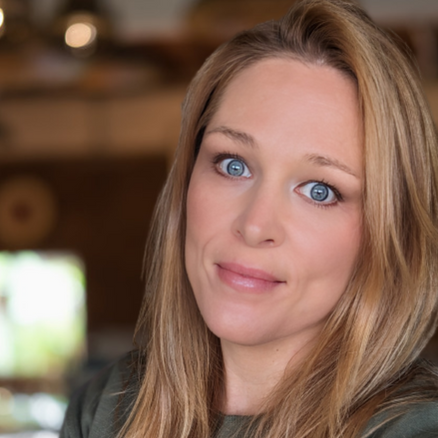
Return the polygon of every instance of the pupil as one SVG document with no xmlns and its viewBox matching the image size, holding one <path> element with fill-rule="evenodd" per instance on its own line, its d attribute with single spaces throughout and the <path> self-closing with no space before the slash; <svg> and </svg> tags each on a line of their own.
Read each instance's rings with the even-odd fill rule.
<svg viewBox="0 0 438 438">
<path fill-rule="evenodd" d="M 243 165 L 240 161 L 236 160 L 234 160 L 230 162 L 227 167 L 227 170 L 230 175 L 237 176 L 241 176 L 243 173 Z"/>
<path fill-rule="evenodd" d="M 329 194 L 328 189 L 325 185 L 320 184 L 316 184 L 311 190 L 311 198 L 317 201 L 323 201 L 327 198 Z"/>
</svg>

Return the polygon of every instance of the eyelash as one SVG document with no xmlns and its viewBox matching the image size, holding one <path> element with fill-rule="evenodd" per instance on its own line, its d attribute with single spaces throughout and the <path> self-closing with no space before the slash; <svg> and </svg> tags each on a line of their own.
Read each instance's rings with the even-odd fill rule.
<svg viewBox="0 0 438 438">
<path fill-rule="evenodd" d="M 221 170 L 218 165 L 223 161 L 226 159 L 234 159 L 242 162 L 245 163 L 245 166 L 248 167 L 245 162 L 245 161 L 240 155 L 232 153 L 224 152 L 225 153 L 220 153 L 215 155 L 212 160 L 213 168 L 218 174 L 222 176 L 233 180 L 240 177 L 233 176 L 226 173 Z"/>
<path fill-rule="evenodd" d="M 336 206 L 338 202 L 343 202 L 344 200 L 342 195 L 336 187 L 325 180 L 321 179 L 322 180 L 313 180 L 303 183 L 298 187 L 302 187 L 308 184 L 312 184 L 313 183 L 318 184 L 322 184 L 329 188 L 333 193 L 337 201 L 326 204 L 319 202 L 313 201 L 309 198 L 306 197 L 312 204 L 319 208 L 324 208 L 322 209 L 330 208 Z"/>
<path fill-rule="evenodd" d="M 343 202 L 344 200 L 342 195 L 336 187 L 325 180 L 321 179 L 322 180 L 312 180 L 304 182 L 298 187 L 302 187 L 308 184 L 314 183 L 317 184 L 322 184 L 329 188 L 335 195 L 336 201 L 329 204 L 325 204 L 316 202 L 306 197 L 312 204 L 319 208 L 328 208 L 333 207 L 339 202 Z M 247 166 L 244 159 L 240 155 L 232 153 L 225 152 L 217 154 L 213 157 L 212 162 L 213 168 L 219 175 L 232 180 L 238 178 L 230 175 L 224 172 L 218 168 L 218 164 L 219 164 L 226 159 L 235 159 L 243 162 Z"/>
</svg>

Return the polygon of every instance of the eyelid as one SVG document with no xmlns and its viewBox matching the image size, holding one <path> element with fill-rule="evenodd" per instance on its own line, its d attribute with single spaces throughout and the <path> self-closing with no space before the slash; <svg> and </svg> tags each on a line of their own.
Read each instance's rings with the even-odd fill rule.
<svg viewBox="0 0 438 438">
<path fill-rule="evenodd" d="M 321 208 L 329 208 L 338 204 L 338 202 L 343 202 L 344 200 L 342 195 L 336 187 L 324 180 L 311 180 L 300 184 L 295 190 L 301 195 L 307 198 L 308 202 L 310 202 L 314 205 Z M 214 170 L 222 176 L 231 179 L 249 178 L 249 176 L 234 176 L 227 173 L 218 165 L 227 159 L 241 161 L 248 171 L 252 173 L 244 158 L 237 154 L 229 152 L 222 152 L 214 155 L 212 162 Z M 328 202 L 319 202 L 302 193 L 301 189 L 310 184 L 321 184 L 325 186 L 333 193 L 335 200 Z"/>
<path fill-rule="evenodd" d="M 341 194 L 337 188 L 331 184 L 330 184 L 323 180 L 313 180 L 302 183 L 296 189 L 300 195 L 305 196 L 309 202 L 318 207 L 325 208 L 333 207 L 339 203 L 337 202 L 343 202 L 344 200 Z M 329 202 L 320 201 L 320 202 L 315 200 L 303 193 L 302 189 L 310 184 L 314 184 L 316 185 L 320 184 L 326 186 L 334 195 L 335 199 Z"/>
<path fill-rule="evenodd" d="M 252 176 L 249 167 L 244 159 L 238 154 L 225 152 L 226 153 L 220 153 L 215 155 L 212 160 L 213 166 L 216 171 L 221 175 L 233 179 L 237 179 L 242 178 L 246 179 Z M 234 176 L 229 174 L 221 168 L 221 164 L 227 159 L 232 160 L 236 160 L 241 162 L 250 174 L 250 176 Z"/>
<path fill-rule="evenodd" d="M 212 159 L 213 164 L 218 164 L 225 159 L 229 158 L 230 159 L 234 159 L 239 160 L 245 163 L 246 164 L 244 159 L 239 155 L 234 153 L 228 152 L 222 152 L 224 153 L 219 153 L 214 155 L 213 160 Z"/>
</svg>

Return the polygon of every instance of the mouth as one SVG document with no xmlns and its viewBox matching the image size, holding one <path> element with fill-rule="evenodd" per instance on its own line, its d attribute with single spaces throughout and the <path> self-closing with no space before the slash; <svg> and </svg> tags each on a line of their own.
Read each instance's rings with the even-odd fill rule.
<svg viewBox="0 0 438 438">
<path fill-rule="evenodd" d="M 217 264 L 218 272 L 219 277 L 223 283 L 238 291 L 245 292 L 265 292 L 270 291 L 282 284 L 285 284 L 286 282 L 262 270 L 243 266 L 238 264 L 221 262 Z"/>
</svg>

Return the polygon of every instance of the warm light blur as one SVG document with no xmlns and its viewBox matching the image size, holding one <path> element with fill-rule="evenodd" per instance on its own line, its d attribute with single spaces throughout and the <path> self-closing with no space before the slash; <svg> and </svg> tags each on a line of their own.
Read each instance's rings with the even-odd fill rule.
<svg viewBox="0 0 438 438">
<path fill-rule="evenodd" d="M 4 22 L 4 12 L 2 8 L 0 8 L 0 29 L 3 26 Z"/>
<path fill-rule="evenodd" d="M 4 415 L 9 414 L 12 410 L 14 399 L 13 394 L 8 389 L 1 387 L 0 388 L 0 415 Z"/>
<path fill-rule="evenodd" d="M 96 40 L 97 34 L 97 30 L 95 26 L 89 23 L 74 23 L 69 26 L 65 34 L 65 40 L 66 44 L 72 48 L 84 48 L 92 44 Z"/>
<path fill-rule="evenodd" d="M 71 253 L 40 253 L 28 251 L 14 253 L 0 252 L 0 378 L 41 378 L 48 377 L 52 380 L 62 378 L 82 361 L 85 350 L 85 282 L 84 267 L 80 259 Z M 0 409 L 0 432 L 2 428 L 2 418 Z"/>
</svg>

